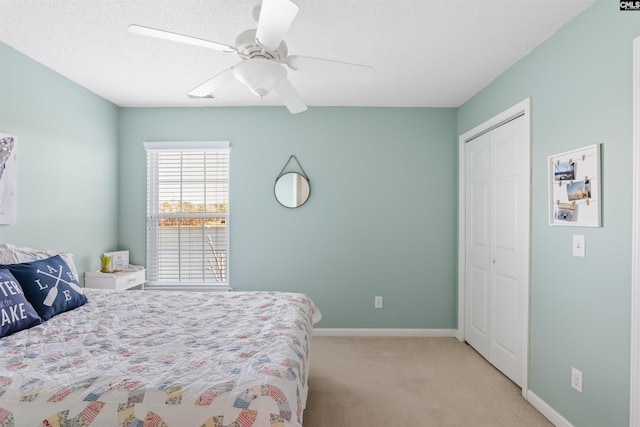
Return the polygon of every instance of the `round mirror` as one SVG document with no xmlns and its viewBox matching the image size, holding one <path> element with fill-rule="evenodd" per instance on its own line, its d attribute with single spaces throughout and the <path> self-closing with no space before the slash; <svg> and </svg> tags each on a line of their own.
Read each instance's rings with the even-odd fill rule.
<svg viewBox="0 0 640 427">
<path fill-rule="evenodd" d="M 281 175 L 277 178 L 274 189 L 275 196 L 278 202 L 282 205 L 289 208 L 295 208 L 301 206 L 308 200 L 310 193 L 310 188 L 308 180 L 305 176 L 294 172 L 289 172 Z"/>
</svg>

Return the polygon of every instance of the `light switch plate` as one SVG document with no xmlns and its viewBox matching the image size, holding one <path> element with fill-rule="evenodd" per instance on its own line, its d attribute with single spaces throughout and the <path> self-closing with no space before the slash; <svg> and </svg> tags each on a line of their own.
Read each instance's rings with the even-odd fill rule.
<svg viewBox="0 0 640 427">
<path fill-rule="evenodd" d="M 585 257 L 585 236 L 583 235 L 573 235 L 573 256 L 581 257 Z"/>
</svg>

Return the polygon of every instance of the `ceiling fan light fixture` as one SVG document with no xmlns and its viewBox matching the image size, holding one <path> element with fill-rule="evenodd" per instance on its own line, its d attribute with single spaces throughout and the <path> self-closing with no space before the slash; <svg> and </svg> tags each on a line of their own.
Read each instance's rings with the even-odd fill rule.
<svg viewBox="0 0 640 427">
<path fill-rule="evenodd" d="M 236 79 L 244 84 L 255 94 L 261 98 L 271 92 L 279 81 L 286 77 L 287 73 L 285 68 L 282 64 L 263 58 L 255 58 L 243 61 L 233 68 L 233 73 Z"/>
<path fill-rule="evenodd" d="M 219 73 L 190 91 L 187 95 L 193 98 L 203 98 L 216 99 L 214 93 L 229 86 L 237 80 L 242 83 L 253 93 L 261 98 L 272 92 L 276 94 L 292 114 L 301 112 L 307 109 L 304 101 L 287 77 L 287 68 L 297 71 L 336 76 L 362 83 L 371 81 L 373 73 L 372 67 L 318 58 L 293 55 L 289 56 L 284 37 L 289 30 L 299 10 L 298 6 L 291 0 L 260 0 L 260 4 L 253 9 L 252 14 L 257 23 L 257 28 L 244 30 L 237 36 L 235 46 L 231 46 L 194 37 L 134 24 L 129 26 L 129 32 L 145 36 L 153 37 L 235 54 L 242 59 L 240 63 Z"/>
</svg>

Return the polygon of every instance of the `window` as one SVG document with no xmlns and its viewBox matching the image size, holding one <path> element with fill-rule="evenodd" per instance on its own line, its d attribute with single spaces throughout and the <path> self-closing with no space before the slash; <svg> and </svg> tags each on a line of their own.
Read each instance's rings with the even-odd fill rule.
<svg viewBox="0 0 640 427">
<path fill-rule="evenodd" d="M 146 142 L 147 158 L 147 246 L 146 250 L 147 288 L 178 289 L 228 289 L 228 250 L 229 142 Z"/>
</svg>

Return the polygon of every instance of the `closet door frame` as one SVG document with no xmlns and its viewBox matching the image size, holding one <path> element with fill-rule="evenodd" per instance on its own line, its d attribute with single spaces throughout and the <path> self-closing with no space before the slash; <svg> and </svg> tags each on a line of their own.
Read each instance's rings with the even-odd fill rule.
<svg viewBox="0 0 640 427">
<path fill-rule="evenodd" d="M 632 273 L 631 296 L 631 349 L 630 386 L 630 427 L 640 427 L 640 315 L 640 37 L 633 40 L 633 186 L 632 241 Z"/>
<path fill-rule="evenodd" d="M 466 153 L 465 144 L 476 137 L 522 114 L 525 118 L 526 147 L 525 151 L 529 157 L 528 163 L 531 163 L 531 98 L 528 98 L 459 136 L 459 160 L 458 169 L 459 173 L 458 228 L 458 327 L 456 336 L 458 340 L 464 341 L 466 334 L 465 328 L 466 298 L 466 233 L 465 229 L 466 217 Z M 529 186 L 527 217 L 524 222 L 528 228 L 526 235 L 527 239 L 524 245 L 526 249 L 527 266 L 526 277 L 527 289 L 523 293 L 525 301 L 521 303 L 525 311 L 523 323 L 523 333 L 524 341 L 522 375 L 522 395 L 526 400 L 529 387 L 529 310 L 530 288 L 530 206 L 530 178 Z"/>
</svg>

